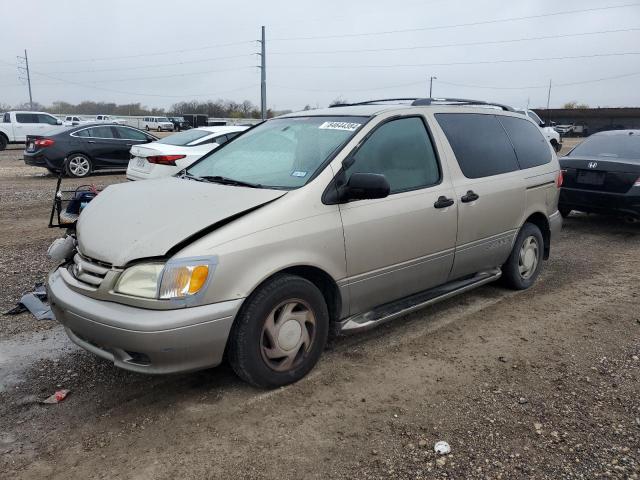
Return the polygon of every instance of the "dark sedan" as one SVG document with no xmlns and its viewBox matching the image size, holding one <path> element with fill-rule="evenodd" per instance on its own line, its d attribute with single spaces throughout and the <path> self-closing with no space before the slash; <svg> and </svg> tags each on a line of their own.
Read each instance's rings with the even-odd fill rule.
<svg viewBox="0 0 640 480">
<path fill-rule="evenodd" d="M 158 138 L 146 132 L 132 127 L 112 124 L 92 124 L 73 127 L 68 129 L 51 131 L 48 135 L 34 136 L 27 136 L 24 158 L 26 164 L 46 168 L 53 173 L 63 172 L 74 177 L 86 177 L 96 170 L 105 169 L 126 169 L 130 158 L 130 150 L 133 145 L 143 144 L 158 140 Z"/>
<path fill-rule="evenodd" d="M 573 210 L 596 213 L 613 214 L 632 220 L 640 220 L 640 130 L 617 130 L 594 134 L 577 146 L 559 161 L 564 174 L 564 181 L 560 193 L 559 210 L 563 216 L 567 216 Z"/>
<path fill-rule="evenodd" d="M 180 132 L 179 131 L 191 129 L 193 127 L 182 117 L 168 117 L 169 121 L 173 123 L 174 127 L 174 131 Z"/>
</svg>

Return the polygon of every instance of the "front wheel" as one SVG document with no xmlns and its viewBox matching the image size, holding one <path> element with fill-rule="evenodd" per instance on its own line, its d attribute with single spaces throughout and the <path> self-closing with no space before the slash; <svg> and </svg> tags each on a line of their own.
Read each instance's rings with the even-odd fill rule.
<svg viewBox="0 0 640 480">
<path fill-rule="evenodd" d="M 520 231 L 507 262 L 502 267 L 504 283 L 510 288 L 517 290 L 521 290 L 529 288 L 536 280 L 542 269 L 544 250 L 544 241 L 540 229 L 534 224 L 526 222 L 523 226 Z"/>
<path fill-rule="evenodd" d="M 66 169 L 68 174 L 73 177 L 80 178 L 89 176 L 92 170 L 92 164 L 90 158 L 85 155 L 81 154 L 74 154 L 69 157 L 66 165 Z"/>
<path fill-rule="evenodd" d="M 254 386 L 272 388 L 292 383 L 301 379 L 315 366 L 326 344 L 329 327 L 329 318 L 327 306 L 322 293 L 314 284 L 303 278 L 291 275 L 279 274 L 261 286 L 247 299 L 235 321 L 229 340 L 228 358 L 232 367 L 238 376 Z"/>
</svg>

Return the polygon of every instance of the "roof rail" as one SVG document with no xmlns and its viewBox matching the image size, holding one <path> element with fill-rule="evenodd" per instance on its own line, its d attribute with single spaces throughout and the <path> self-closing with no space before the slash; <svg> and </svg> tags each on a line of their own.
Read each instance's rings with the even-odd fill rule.
<svg viewBox="0 0 640 480">
<path fill-rule="evenodd" d="M 382 103 L 387 102 L 412 101 L 413 102 L 419 100 L 417 97 L 412 97 L 410 98 L 398 98 L 378 99 L 365 101 L 361 102 L 351 103 L 346 103 L 331 105 L 330 108 L 342 107 L 347 106 L 356 106 L 374 104 Z"/>
<path fill-rule="evenodd" d="M 427 106 L 437 104 L 487 106 L 494 106 L 506 111 L 515 111 L 512 107 L 503 104 L 470 99 L 452 98 L 423 98 L 412 97 L 408 98 L 394 98 L 370 100 L 361 102 L 338 104 L 330 106 L 330 108 L 349 106 L 356 106 L 377 104 L 390 102 L 411 101 L 411 106 Z"/>
<path fill-rule="evenodd" d="M 466 105 L 489 106 L 493 106 L 498 107 L 505 111 L 514 111 L 514 109 L 510 106 L 494 102 L 488 102 L 479 100 L 456 98 L 421 98 L 413 101 L 412 106 L 422 106 L 436 104 L 445 104 Z"/>
</svg>

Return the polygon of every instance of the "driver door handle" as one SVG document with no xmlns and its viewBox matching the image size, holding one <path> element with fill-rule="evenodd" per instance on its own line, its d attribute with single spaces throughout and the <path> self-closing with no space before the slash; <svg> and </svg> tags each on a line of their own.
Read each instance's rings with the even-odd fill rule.
<svg viewBox="0 0 640 480">
<path fill-rule="evenodd" d="M 93 140 L 88 140 L 87 143 L 91 143 L 92 144 L 97 143 Z"/>
<path fill-rule="evenodd" d="M 438 209 L 445 208 L 453 205 L 454 204 L 454 200 L 450 198 L 448 198 L 444 196 L 440 196 L 436 202 L 434 203 L 434 207 Z"/>
<path fill-rule="evenodd" d="M 469 190 L 465 195 L 460 198 L 463 203 L 467 203 L 472 202 L 478 199 L 479 197 L 480 196 L 471 190 Z"/>
</svg>

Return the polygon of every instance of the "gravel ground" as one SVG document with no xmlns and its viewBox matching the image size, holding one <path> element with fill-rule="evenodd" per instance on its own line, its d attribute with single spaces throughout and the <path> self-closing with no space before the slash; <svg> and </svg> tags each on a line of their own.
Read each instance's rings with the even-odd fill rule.
<svg viewBox="0 0 640 480">
<path fill-rule="evenodd" d="M 228 366 L 186 375 L 151 377 L 121 371 L 70 344 L 55 322 L 37 322 L 25 314 L 0 317 L 0 387 L 0 478 L 257 478 L 399 478 L 403 479 L 458 478 L 639 478 L 640 472 L 640 323 L 637 260 L 640 254 L 640 227 L 604 217 L 575 214 L 568 219 L 536 286 L 524 292 L 512 292 L 493 284 L 418 312 L 371 332 L 333 341 L 315 371 L 295 385 L 272 391 L 255 390 L 236 379 Z M 45 228 L 55 179 L 20 163 L 21 150 L 0 152 L 0 309 L 5 310 L 47 272 L 46 247 L 60 232 Z M 38 403 L 58 388 L 69 388 L 72 392 L 62 404 L 46 406 Z M 432 447 L 438 439 L 450 442 L 452 453 L 438 458 Z M 123 175 L 102 175 L 91 180 L 99 185 L 123 181 Z"/>
</svg>

